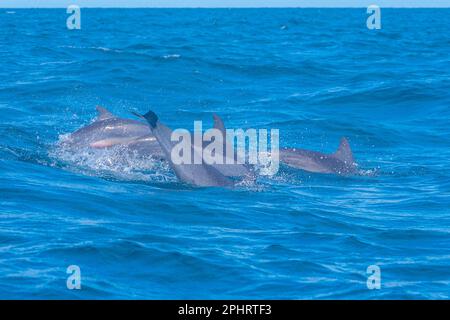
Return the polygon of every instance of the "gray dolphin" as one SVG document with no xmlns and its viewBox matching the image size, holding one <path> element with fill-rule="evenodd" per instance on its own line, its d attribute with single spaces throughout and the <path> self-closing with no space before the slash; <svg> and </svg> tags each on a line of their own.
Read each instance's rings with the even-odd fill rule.
<svg viewBox="0 0 450 320">
<path fill-rule="evenodd" d="M 318 173 L 330 173 L 342 175 L 348 175 L 357 173 L 357 165 L 354 160 L 350 146 L 346 138 L 342 138 L 339 146 L 336 152 L 332 154 L 326 154 L 309 150 L 288 148 L 280 149 L 279 155 L 282 162 L 289 166 L 311 172 Z"/>
<path fill-rule="evenodd" d="M 138 121 L 120 118 L 116 116 L 104 108 L 99 106 L 96 107 L 98 114 L 94 122 L 77 130 L 70 135 L 67 142 L 72 144 L 89 146 L 95 148 L 100 148 L 109 147 L 118 144 L 124 144 L 130 141 L 143 137 L 151 135 L 151 132 L 147 126 Z"/>
<path fill-rule="evenodd" d="M 233 181 L 221 173 L 214 167 L 205 163 L 199 164 L 175 164 L 171 159 L 171 152 L 175 142 L 171 142 L 172 130 L 159 121 L 157 116 L 154 112 L 150 111 L 143 115 L 132 112 L 137 116 L 147 121 L 152 133 L 160 145 L 165 155 L 165 157 L 169 162 L 172 168 L 175 172 L 178 178 L 182 181 L 195 186 L 224 186 L 229 187 L 234 185 Z M 194 153 L 196 152 L 191 145 L 191 152 Z"/>
<path fill-rule="evenodd" d="M 147 125 L 135 120 L 120 118 L 110 112 L 103 107 L 97 106 L 98 115 L 93 123 L 81 128 L 69 135 L 67 139 L 62 142 L 64 146 L 75 147 L 106 148 L 118 145 L 125 145 L 130 152 L 136 151 L 139 155 L 149 155 L 157 157 L 163 156 L 161 148 Z"/>
</svg>

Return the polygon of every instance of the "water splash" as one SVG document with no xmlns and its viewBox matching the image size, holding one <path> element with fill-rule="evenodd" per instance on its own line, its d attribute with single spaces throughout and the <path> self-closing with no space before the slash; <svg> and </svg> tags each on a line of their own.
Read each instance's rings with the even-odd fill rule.
<svg viewBox="0 0 450 320">
<path fill-rule="evenodd" d="M 87 147 L 75 147 L 67 143 L 69 135 L 65 134 L 60 136 L 58 142 L 49 149 L 49 157 L 56 160 L 66 169 L 93 176 L 106 177 L 129 181 L 162 182 L 172 182 L 176 181 L 176 177 L 172 172 L 167 162 L 156 159 L 150 156 L 141 156 L 135 150 L 131 150 L 124 146 L 119 145 L 108 148 L 104 148 L 100 149 Z"/>
</svg>

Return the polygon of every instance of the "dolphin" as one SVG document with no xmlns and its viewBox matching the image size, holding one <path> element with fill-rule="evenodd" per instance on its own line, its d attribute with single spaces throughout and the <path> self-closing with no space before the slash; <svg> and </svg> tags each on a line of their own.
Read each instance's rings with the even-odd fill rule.
<svg viewBox="0 0 450 320">
<path fill-rule="evenodd" d="M 68 138 L 61 143 L 65 146 L 74 147 L 107 148 L 119 145 L 123 145 L 127 147 L 128 151 L 132 152 L 136 152 L 140 155 L 149 155 L 157 157 L 162 157 L 163 153 L 158 143 L 147 125 L 135 120 L 120 118 L 101 106 L 96 107 L 98 113 L 97 117 L 92 123 L 77 130 L 68 136 Z"/>
<path fill-rule="evenodd" d="M 98 114 L 94 122 L 77 130 L 71 134 L 66 142 L 72 144 L 89 146 L 95 148 L 104 148 L 119 144 L 124 144 L 142 137 L 150 136 L 151 132 L 147 126 L 138 121 L 120 118 L 116 116 L 101 106 L 96 107 Z"/>
<path fill-rule="evenodd" d="M 348 140 L 343 137 L 340 142 L 340 144 L 336 152 L 332 154 L 326 154 L 309 150 L 288 148 L 284 148 L 279 150 L 280 161 L 289 166 L 311 172 L 318 173 L 329 173 L 341 175 L 349 175 L 357 173 L 357 165 L 354 160 L 353 155 Z"/>
<path fill-rule="evenodd" d="M 232 187 L 235 183 L 223 174 L 213 166 L 205 163 L 197 164 L 174 164 L 171 158 L 171 153 L 174 143 L 171 139 L 172 134 L 172 130 L 160 122 L 157 116 L 152 110 L 143 115 L 133 112 L 137 116 L 147 121 L 147 122 L 152 133 L 160 145 L 165 155 L 165 158 L 169 161 L 170 165 L 179 179 L 184 182 L 195 186 L 206 187 L 214 186 L 227 187 Z M 191 152 L 193 153 L 197 152 L 191 145 Z"/>
</svg>

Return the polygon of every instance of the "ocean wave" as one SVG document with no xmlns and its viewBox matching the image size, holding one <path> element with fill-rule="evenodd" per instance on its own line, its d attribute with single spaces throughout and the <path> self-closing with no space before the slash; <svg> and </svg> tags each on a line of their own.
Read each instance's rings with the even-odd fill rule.
<svg viewBox="0 0 450 320">
<path fill-rule="evenodd" d="M 319 299 L 387 299 L 448 298 L 449 232 L 448 206 L 450 190 L 449 73 L 448 11 L 442 10 L 411 10 L 384 9 L 382 30 L 367 30 L 359 9 L 151 10 L 93 10 L 83 18 L 82 32 L 70 32 L 52 10 L 20 11 L 13 15 L 2 14 L 0 33 L 0 129 L 0 268 L 1 298 L 74 299 L 254 298 Z M 209 120 L 212 112 L 222 115 L 228 128 L 279 128 L 281 145 L 329 153 L 336 151 L 342 135 L 348 138 L 361 175 L 346 177 L 316 174 L 281 166 L 278 175 L 243 181 L 235 188 L 195 188 L 180 183 L 167 163 L 140 156 L 121 148 L 98 150 L 69 148 L 58 134 L 72 132 L 92 120 L 96 105 L 103 105 L 121 117 L 129 117 L 129 110 L 154 110 L 167 126 L 191 128 L 193 120 Z M 379 264 L 382 274 L 382 290 L 367 290 L 367 266 Z M 67 266 L 80 265 L 82 276 L 82 290 L 67 290 Z"/>
</svg>

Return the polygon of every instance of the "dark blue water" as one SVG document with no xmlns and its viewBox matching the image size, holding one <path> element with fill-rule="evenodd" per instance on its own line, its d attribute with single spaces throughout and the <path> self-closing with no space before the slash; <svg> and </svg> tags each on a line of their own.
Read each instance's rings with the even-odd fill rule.
<svg viewBox="0 0 450 320">
<path fill-rule="evenodd" d="M 443 9 L 406 10 L 382 9 L 382 30 L 367 30 L 365 9 L 350 9 L 116 10 L 82 9 L 82 30 L 66 29 L 66 10 L 0 10 L 0 20 L 0 298 L 319 298 L 323 299 L 422 298 L 449 298 L 450 294 L 450 57 L 450 11 Z M 366 175 L 353 177 L 313 174 L 283 167 L 274 178 L 260 177 L 256 183 L 230 190 L 218 188 L 195 189 L 180 185 L 169 168 L 111 151 L 75 155 L 55 146 L 60 137 L 92 121 L 97 103 L 126 118 L 131 110 L 155 110 L 170 126 L 192 128 L 194 120 L 210 121 L 212 111 L 222 115 L 228 127 L 280 128 L 280 145 L 333 153 L 341 136 L 348 136 L 357 162 Z M 81 267 L 82 290 L 68 290 L 66 269 L 70 264 Z M 366 285 L 368 265 L 381 267 L 381 290 L 369 290 Z"/>
</svg>

